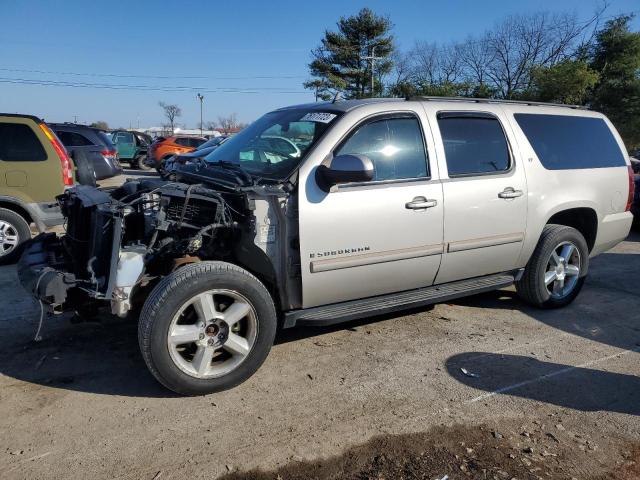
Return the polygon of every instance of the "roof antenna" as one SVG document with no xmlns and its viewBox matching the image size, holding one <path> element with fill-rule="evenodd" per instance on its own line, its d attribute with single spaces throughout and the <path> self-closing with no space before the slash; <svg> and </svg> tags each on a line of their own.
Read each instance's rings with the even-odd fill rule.
<svg viewBox="0 0 640 480">
<path fill-rule="evenodd" d="M 332 103 L 335 103 L 342 100 L 342 93 L 341 91 L 337 91 L 332 101 Z"/>
</svg>

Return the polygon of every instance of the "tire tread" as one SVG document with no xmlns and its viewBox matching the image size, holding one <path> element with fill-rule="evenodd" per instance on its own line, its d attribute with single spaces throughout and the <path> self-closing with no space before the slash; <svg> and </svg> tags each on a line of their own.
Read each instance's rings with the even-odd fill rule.
<svg viewBox="0 0 640 480">
<path fill-rule="evenodd" d="M 520 280 L 516 282 L 516 290 L 521 299 L 534 306 L 541 308 L 552 308 L 565 305 L 573 300 L 581 288 L 581 283 L 576 288 L 575 294 L 570 294 L 570 299 L 566 302 L 563 301 L 557 304 L 547 299 L 542 298 L 542 293 L 539 288 L 540 270 L 546 268 L 547 252 L 550 245 L 557 245 L 564 240 L 568 234 L 577 235 L 582 245 L 577 245 L 581 250 L 581 255 L 584 260 L 580 275 L 582 283 L 587 272 L 588 264 L 588 251 L 586 243 L 581 233 L 577 230 L 569 226 L 554 224 L 547 224 L 544 228 L 537 245 L 525 268 L 525 272 Z"/>
<path fill-rule="evenodd" d="M 0 208 L 0 219 L 4 218 L 8 222 L 13 224 L 18 231 L 20 238 L 21 236 L 20 242 L 13 251 L 7 255 L 0 258 L 0 265 L 8 265 L 16 262 L 19 258 L 25 243 L 27 241 L 31 238 L 31 232 L 29 222 L 21 215 L 13 210 L 6 208 Z"/>
<path fill-rule="evenodd" d="M 183 282 L 196 278 L 201 275 L 213 273 L 222 275 L 232 273 L 243 275 L 265 294 L 268 298 L 272 298 L 269 292 L 259 279 L 246 270 L 234 264 L 218 261 L 206 261 L 187 265 L 181 268 L 173 274 L 166 277 L 158 283 L 145 302 L 139 317 L 138 332 L 139 346 L 145 363 L 152 374 L 162 385 L 171 390 L 176 391 L 175 387 L 167 382 L 156 367 L 152 357 L 151 348 L 151 336 L 154 320 L 166 298 L 170 296 Z M 272 301 L 270 307 L 275 318 L 276 314 L 274 306 Z M 238 384 L 244 380 L 240 380 L 235 384 Z M 232 384 L 226 388 L 236 386 Z"/>
</svg>

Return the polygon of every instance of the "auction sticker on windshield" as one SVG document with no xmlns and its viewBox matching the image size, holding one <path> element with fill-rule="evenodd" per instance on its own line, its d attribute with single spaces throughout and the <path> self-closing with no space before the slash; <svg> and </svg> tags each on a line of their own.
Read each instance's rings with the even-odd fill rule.
<svg viewBox="0 0 640 480">
<path fill-rule="evenodd" d="M 307 121 L 325 123 L 329 123 L 338 115 L 324 112 L 312 112 L 308 113 L 301 118 L 300 121 Z"/>
</svg>

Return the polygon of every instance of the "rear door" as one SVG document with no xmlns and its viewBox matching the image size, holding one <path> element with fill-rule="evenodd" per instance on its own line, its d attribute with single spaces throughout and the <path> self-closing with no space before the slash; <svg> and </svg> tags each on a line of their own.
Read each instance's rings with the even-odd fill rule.
<svg viewBox="0 0 640 480">
<path fill-rule="evenodd" d="M 307 165 L 301 172 L 300 183 L 303 187 L 299 205 L 300 237 L 304 308 L 424 287 L 432 284 L 439 266 L 442 250 L 442 230 L 443 212 L 442 189 L 437 172 L 429 163 L 427 144 L 430 138 L 422 128 L 427 125 L 422 111 L 404 103 L 406 111 L 374 114 L 355 124 L 348 116 L 339 125 L 347 125 L 349 129 L 338 143 L 330 146 L 329 156 L 344 154 L 359 154 L 368 156 L 375 165 L 375 178 L 372 182 L 343 184 L 326 194 L 317 183 L 314 173 Z M 317 155 L 325 155 L 324 150 L 320 149 Z"/>
<path fill-rule="evenodd" d="M 133 133 L 129 132 L 117 132 L 113 138 L 113 143 L 115 143 L 119 157 L 123 159 L 132 159 L 136 152 L 136 146 L 135 139 Z"/>
<path fill-rule="evenodd" d="M 468 108 L 444 110 L 426 103 L 432 124 L 436 131 L 436 145 L 441 173 L 445 206 L 444 219 L 444 237 L 445 251 L 435 283 L 442 283 L 516 269 L 524 239 L 527 213 L 527 186 L 522 160 L 517 152 L 507 123 L 503 121 L 500 107 L 490 107 L 486 110 Z"/>
</svg>

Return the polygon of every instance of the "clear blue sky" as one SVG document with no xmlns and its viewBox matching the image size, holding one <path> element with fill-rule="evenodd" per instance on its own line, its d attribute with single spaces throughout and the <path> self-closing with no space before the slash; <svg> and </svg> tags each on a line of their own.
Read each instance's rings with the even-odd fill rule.
<svg viewBox="0 0 640 480">
<path fill-rule="evenodd" d="M 445 42 L 480 33 L 506 15 L 544 10 L 576 12 L 581 18 L 588 18 L 599 4 L 598 0 L 538 0 L 529 2 L 508 0 L 370 1 L 326 0 L 319 2 L 281 1 L 244 1 L 222 2 L 200 1 L 163 2 L 142 0 L 124 2 L 0 0 L 0 79 L 172 87 L 179 86 L 205 88 L 205 122 L 236 111 L 242 121 L 249 121 L 266 111 L 283 105 L 313 101 L 313 94 L 300 86 L 306 77 L 311 49 L 317 46 L 326 28 L 333 29 L 340 16 L 353 14 L 365 6 L 390 17 L 395 26 L 393 32 L 400 47 L 409 47 L 417 40 Z M 0 83 L 0 111 L 37 114 L 49 121 L 73 121 L 75 115 L 80 123 L 105 120 L 112 126 L 153 126 L 163 122 L 158 100 L 177 104 L 184 110 L 180 122 L 193 129 L 199 120 L 199 107 L 194 92 L 138 91 Z M 639 0 L 612 0 L 607 15 L 640 11 Z M 36 72 L 67 72 L 98 75 L 68 75 Z M 242 93 L 261 86 L 261 93 Z M 640 20 L 636 17 L 633 28 L 640 29 Z M 150 78 L 154 76 L 183 78 Z"/>
</svg>

